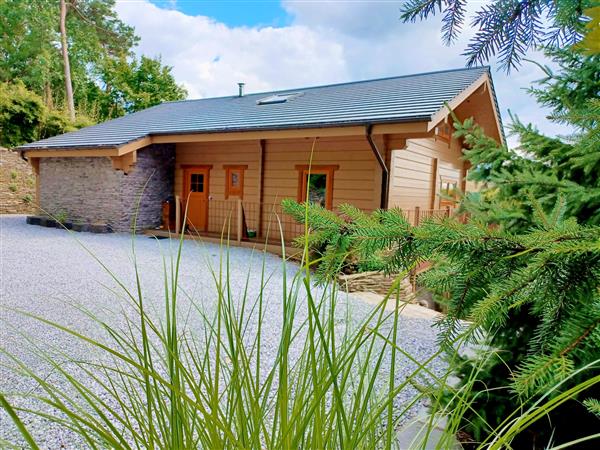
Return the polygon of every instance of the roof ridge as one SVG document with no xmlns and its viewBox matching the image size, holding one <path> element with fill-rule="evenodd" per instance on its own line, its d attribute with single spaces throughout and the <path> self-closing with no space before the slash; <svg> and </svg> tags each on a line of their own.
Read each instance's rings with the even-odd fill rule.
<svg viewBox="0 0 600 450">
<path fill-rule="evenodd" d="M 283 92 L 290 92 L 302 90 L 307 90 L 340 86 L 345 86 L 365 83 L 398 79 L 423 76 L 446 73 L 464 71 L 470 71 L 484 69 L 489 73 L 492 68 L 488 65 L 481 65 L 483 66 L 471 67 L 465 67 L 410 74 L 392 76 L 343 82 L 309 86 L 305 87 L 299 87 L 260 92 L 245 94 L 243 97 L 282 93 Z M 208 97 L 193 99 L 189 99 L 163 102 L 157 106 L 168 104 L 194 102 L 210 100 L 215 100 L 229 98 L 238 98 L 238 95 L 229 95 L 227 96 Z"/>
</svg>

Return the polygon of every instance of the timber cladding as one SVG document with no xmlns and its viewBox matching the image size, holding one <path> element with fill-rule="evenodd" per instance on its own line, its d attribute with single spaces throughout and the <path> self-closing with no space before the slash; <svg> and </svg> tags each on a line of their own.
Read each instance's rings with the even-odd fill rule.
<svg viewBox="0 0 600 450">
<path fill-rule="evenodd" d="M 174 191 L 177 196 L 183 196 L 183 167 L 188 166 L 212 165 L 209 180 L 209 190 L 211 198 L 215 200 L 226 200 L 226 180 L 227 166 L 244 166 L 243 187 L 243 196 L 245 201 L 259 202 L 258 176 L 259 172 L 259 143 L 255 140 L 250 141 L 181 143 L 176 145 L 175 177 Z"/>
<path fill-rule="evenodd" d="M 431 138 L 423 139 L 409 139 L 406 144 L 406 149 L 393 152 L 392 159 L 389 206 L 404 209 L 412 209 L 417 206 L 423 209 L 435 209 L 440 207 L 438 197 L 441 180 L 460 180 L 463 163 L 461 159 L 462 155 L 458 141 L 454 138 L 450 143 L 443 140 Z"/>
<path fill-rule="evenodd" d="M 361 136 L 355 137 L 337 137 L 317 139 L 312 157 L 312 164 L 316 166 L 337 166 L 332 195 L 333 208 L 343 203 L 351 203 L 360 208 L 367 210 L 377 209 L 380 199 L 381 171 L 365 138 Z M 244 201 L 260 202 L 259 172 L 260 168 L 260 145 L 257 140 L 252 141 L 190 143 L 176 144 L 175 194 L 181 196 L 183 191 L 183 166 L 213 164 L 210 179 L 210 193 L 213 200 L 224 200 L 226 193 L 226 166 L 244 166 Z M 264 154 L 262 202 L 266 204 L 279 204 L 283 198 L 298 198 L 298 165 L 306 165 L 310 163 L 314 138 L 264 140 Z"/>
<path fill-rule="evenodd" d="M 331 180 L 328 205 L 334 208 L 343 203 L 350 203 L 369 212 L 379 207 L 381 191 L 381 170 L 364 135 L 341 137 L 309 138 L 267 139 L 262 141 L 206 142 L 184 143 L 176 144 L 175 187 L 175 195 L 182 196 L 183 190 L 184 167 L 189 166 L 211 164 L 209 183 L 210 198 L 208 215 L 211 216 L 210 201 L 217 207 L 217 201 L 227 200 L 227 169 L 233 167 L 243 167 L 243 201 L 256 204 L 263 203 L 262 215 L 263 233 L 269 222 L 268 215 L 274 205 L 278 206 L 285 197 L 299 200 L 301 187 L 298 167 L 305 167 L 311 163 L 311 149 L 312 151 L 312 167 L 335 167 L 335 175 Z M 249 226 L 255 227 L 255 219 Z"/>
<path fill-rule="evenodd" d="M 316 140 L 312 157 L 312 166 L 336 166 L 332 196 L 332 208 L 344 203 L 350 203 L 359 208 L 368 211 L 378 208 L 381 194 L 381 170 L 364 136 L 354 137 L 324 138 Z M 265 148 L 264 186 L 263 201 L 269 204 L 280 203 L 283 198 L 298 199 L 299 178 L 297 166 L 311 164 L 311 150 L 313 146 L 313 139 L 280 140 L 266 141 Z"/>
</svg>

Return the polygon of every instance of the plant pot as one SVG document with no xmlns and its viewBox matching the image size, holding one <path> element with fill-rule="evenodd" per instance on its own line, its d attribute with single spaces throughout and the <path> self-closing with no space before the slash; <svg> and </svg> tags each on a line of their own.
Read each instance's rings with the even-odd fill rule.
<svg viewBox="0 0 600 450">
<path fill-rule="evenodd" d="M 247 234 L 248 238 L 256 238 L 257 234 L 256 230 L 253 230 L 249 229 L 248 231 L 247 229 Z"/>
<path fill-rule="evenodd" d="M 41 225 L 41 219 L 43 219 L 39 216 L 27 216 L 26 221 L 27 224 L 34 225 Z"/>
<path fill-rule="evenodd" d="M 84 232 L 88 231 L 88 225 L 85 223 L 74 223 L 72 226 L 72 231 L 79 232 Z"/>
<path fill-rule="evenodd" d="M 41 218 L 40 221 L 40 225 L 45 227 L 52 228 L 56 227 L 58 225 L 56 221 L 54 219 L 50 218 Z"/>
</svg>

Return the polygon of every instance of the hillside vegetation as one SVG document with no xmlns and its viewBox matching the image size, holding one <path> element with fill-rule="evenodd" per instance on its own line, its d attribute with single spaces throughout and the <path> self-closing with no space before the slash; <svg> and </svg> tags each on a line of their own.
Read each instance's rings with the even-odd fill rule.
<svg viewBox="0 0 600 450">
<path fill-rule="evenodd" d="M 0 214 L 22 214 L 36 212 L 33 203 L 35 199 L 35 178 L 32 169 L 28 163 L 22 159 L 18 153 L 1 147 L 0 148 Z"/>
</svg>

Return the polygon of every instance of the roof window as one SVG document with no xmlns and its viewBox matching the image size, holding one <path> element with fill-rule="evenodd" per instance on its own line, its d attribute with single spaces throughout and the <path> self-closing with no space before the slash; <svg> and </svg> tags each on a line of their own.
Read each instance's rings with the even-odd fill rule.
<svg viewBox="0 0 600 450">
<path fill-rule="evenodd" d="M 292 93 L 276 94 L 265 97 L 257 101 L 257 105 L 263 105 L 283 103 L 303 95 L 303 92 L 294 92 Z"/>
</svg>

